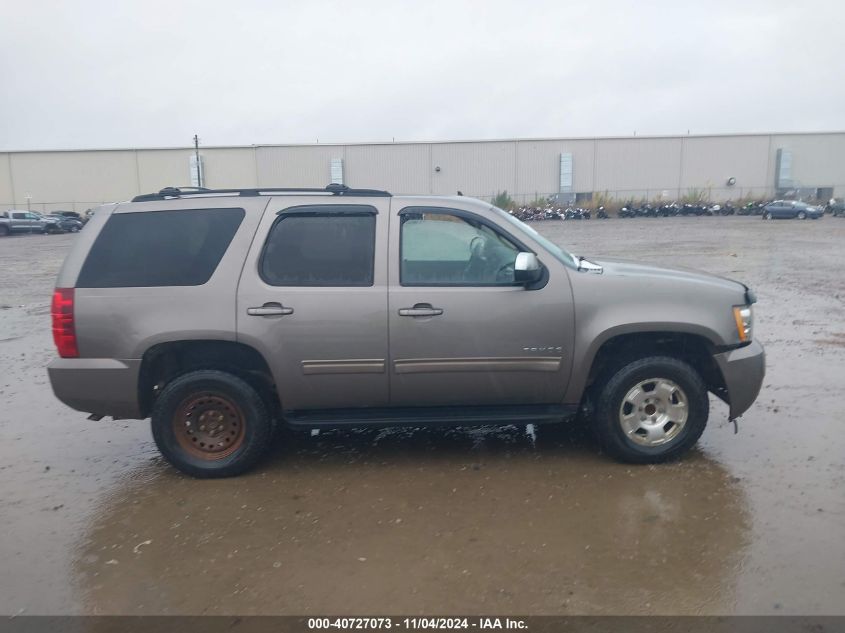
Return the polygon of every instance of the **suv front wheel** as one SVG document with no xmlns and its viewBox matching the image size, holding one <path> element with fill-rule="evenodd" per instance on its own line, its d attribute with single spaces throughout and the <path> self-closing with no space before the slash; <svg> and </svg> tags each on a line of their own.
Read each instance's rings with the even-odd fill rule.
<svg viewBox="0 0 845 633">
<path fill-rule="evenodd" d="M 650 357 L 634 361 L 616 370 L 600 389 L 593 424 L 600 443 L 608 453 L 625 462 L 638 463 L 657 463 L 679 456 L 695 444 L 706 426 L 709 410 L 707 388 L 698 374 L 690 365 L 672 357 Z"/>
<path fill-rule="evenodd" d="M 261 458 L 269 447 L 273 424 L 264 402 L 258 392 L 246 382 L 231 373 L 213 370 L 198 370 L 179 376 L 168 384 L 156 400 L 152 414 L 152 432 L 157 446 L 163 455 L 174 467 L 194 477 L 211 478 L 235 476 L 252 468 Z"/>
</svg>

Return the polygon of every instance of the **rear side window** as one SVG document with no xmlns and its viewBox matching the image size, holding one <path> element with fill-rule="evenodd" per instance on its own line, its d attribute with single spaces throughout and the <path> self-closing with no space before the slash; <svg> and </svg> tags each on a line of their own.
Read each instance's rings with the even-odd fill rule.
<svg viewBox="0 0 845 633">
<path fill-rule="evenodd" d="M 210 279 L 236 232 L 244 216 L 244 209 L 199 209 L 116 214 L 111 216 L 97 238 L 80 272 L 76 287 L 91 288 L 183 286 L 196 286 L 204 284 Z"/>
<path fill-rule="evenodd" d="M 266 283 L 275 286 L 372 286 L 375 243 L 375 208 L 353 205 L 327 205 L 322 209 L 312 206 L 309 211 L 282 213 L 270 230 L 259 265 L 260 276 Z"/>
</svg>

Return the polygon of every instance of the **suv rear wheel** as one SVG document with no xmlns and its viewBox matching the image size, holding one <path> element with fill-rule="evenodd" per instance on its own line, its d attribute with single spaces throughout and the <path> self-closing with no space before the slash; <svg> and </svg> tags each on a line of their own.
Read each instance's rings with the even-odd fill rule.
<svg viewBox="0 0 845 633">
<path fill-rule="evenodd" d="M 650 357 L 634 361 L 616 370 L 601 387 L 593 423 L 598 439 L 607 452 L 622 461 L 634 463 L 657 463 L 679 456 L 695 444 L 706 426 L 709 410 L 707 388 L 696 371 L 686 363 L 672 357 Z"/>
<path fill-rule="evenodd" d="M 157 446 L 165 458 L 176 468 L 192 476 L 203 478 L 214 478 L 238 475 L 252 468 L 262 457 L 269 447 L 273 424 L 263 400 L 254 388 L 236 376 L 225 372 L 213 370 L 201 370 L 187 373 L 171 381 L 157 398 L 152 414 L 152 431 Z"/>
</svg>

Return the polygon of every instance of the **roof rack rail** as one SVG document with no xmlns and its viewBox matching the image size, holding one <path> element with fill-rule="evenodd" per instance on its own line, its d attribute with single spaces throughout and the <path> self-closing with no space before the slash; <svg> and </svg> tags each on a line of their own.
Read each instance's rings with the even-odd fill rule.
<svg viewBox="0 0 845 633">
<path fill-rule="evenodd" d="M 189 196 L 224 195 L 252 196 L 271 195 L 282 193 L 296 194 L 294 193 L 323 194 L 345 196 L 390 197 L 392 193 L 382 190 L 351 188 L 345 185 L 337 183 L 332 183 L 323 188 L 260 188 L 212 189 L 200 187 L 165 187 L 156 193 L 142 194 L 134 197 L 131 202 L 139 202 L 163 200 Z"/>
</svg>

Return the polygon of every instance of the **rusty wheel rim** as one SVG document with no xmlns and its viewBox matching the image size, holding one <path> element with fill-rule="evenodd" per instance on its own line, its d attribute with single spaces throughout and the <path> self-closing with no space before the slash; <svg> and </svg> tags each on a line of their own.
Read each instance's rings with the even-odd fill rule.
<svg viewBox="0 0 845 633">
<path fill-rule="evenodd" d="M 206 460 L 217 460 L 225 458 L 235 452 L 243 443 L 245 435 L 245 422 L 243 413 L 238 405 L 230 399 L 217 393 L 206 392 L 189 396 L 178 406 L 173 418 L 173 431 L 180 446 L 191 455 Z"/>
</svg>

